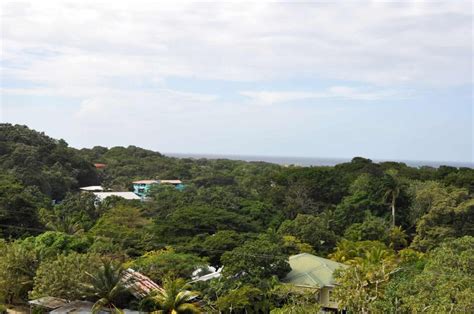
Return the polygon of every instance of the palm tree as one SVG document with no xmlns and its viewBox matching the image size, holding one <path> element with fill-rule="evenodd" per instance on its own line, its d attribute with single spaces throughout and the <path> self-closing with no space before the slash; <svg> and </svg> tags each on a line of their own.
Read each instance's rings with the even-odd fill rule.
<svg viewBox="0 0 474 314">
<path fill-rule="evenodd" d="M 401 187 L 400 181 L 397 179 L 396 174 L 394 171 L 387 171 L 385 178 L 385 192 L 384 199 L 390 201 L 390 205 L 392 217 L 392 227 L 395 227 L 395 219 L 396 201 L 399 195 L 400 195 Z"/>
<path fill-rule="evenodd" d="M 176 314 L 185 313 L 189 314 L 202 313 L 198 303 L 193 301 L 199 294 L 198 292 L 189 290 L 189 285 L 181 278 L 177 279 L 165 278 L 163 281 L 163 288 L 152 292 L 144 301 L 143 304 L 149 304 L 153 307 L 159 309 L 151 313 L 168 314 Z"/>
<path fill-rule="evenodd" d="M 74 235 L 79 233 L 83 231 L 80 223 L 78 219 L 66 213 L 58 211 L 54 213 L 50 213 L 47 209 L 40 209 L 39 215 L 41 220 L 46 226 L 48 228 L 54 231 L 62 232 L 68 234 Z"/>
<path fill-rule="evenodd" d="M 93 313 L 98 313 L 103 307 L 109 308 L 110 311 L 115 313 L 120 311 L 114 304 L 127 290 L 126 286 L 122 279 L 123 272 L 123 268 L 114 264 L 109 260 L 104 260 L 102 265 L 96 274 L 86 273 L 91 279 L 91 284 L 87 286 L 92 296 L 98 298 L 92 309 Z"/>
<path fill-rule="evenodd" d="M 359 248 L 356 242 L 344 239 L 337 243 L 336 250 L 331 254 L 329 254 L 329 257 L 333 260 L 343 263 L 346 262 L 351 259 L 358 255 L 360 249 Z"/>
</svg>

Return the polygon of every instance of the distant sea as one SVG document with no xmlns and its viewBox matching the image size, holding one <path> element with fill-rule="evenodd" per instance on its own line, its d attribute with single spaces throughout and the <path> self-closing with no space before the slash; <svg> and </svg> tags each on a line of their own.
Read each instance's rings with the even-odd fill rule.
<svg viewBox="0 0 474 314">
<path fill-rule="evenodd" d="M 350 162 L 351 158 L 329 158 L 307 157 L 290 157 L 268 156 L 237 155 L 202 154 L 181 153 L 164 153 L 165 155 L 180 158 L 189 158 L 198 159 L 202 158 L 211 159 L 224 159 L 248 161 L 254 161 L 252 162 L 260 161 L 284 165 L 315 166 L 333 166 L 341 163 Z M 371 159 L 375 162 L 381 162 L 388 161 L 401 162 L 413 167 L 429 166 L 437 168 L 442 165 L 457 167 L 463 167 L 474 168 L 474 163 L 470 162 L 460 162 L 438 161 L 421 161 L 399 160 L 387 160 Z"/>
</svg>

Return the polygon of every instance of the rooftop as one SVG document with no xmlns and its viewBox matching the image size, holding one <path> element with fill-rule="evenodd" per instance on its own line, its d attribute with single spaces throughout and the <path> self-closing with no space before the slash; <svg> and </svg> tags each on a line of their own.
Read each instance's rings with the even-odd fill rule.
<svg viewBox="0 0 474 314">
<path fill-rule="evenodd" d="M 103 191 L 104 189 L 103 187 L 99 186 L 88 186 L 84 187 L 80 187 L 80 190 L 85 191 Z"/>
<path fill-rule="evenodd" d="M 112 196 L 122 197 L 122 198 L 130 200 L 141 200 L 141 198 L 134 193 L 132 192 L 94 192 L 93 194 L 101 201 L 102 201 L 106 198 Z"/>
<path fill-rule="evenodd" d="M 66 304 L 48 313 L 53 314 L 88 314 L 92 313 L 92 308 L 94 303 L 87 301 L 76 300 Z M 139 311 L 134 311 L 127 309 L 121 309 L 120 312 L 126 314 L 139 314 Z M 104 308 L 98 311 L 98 314 L 110 314 L 110 310 Z"/>
<path fill-rule="evenodd" d="M 137 180 L 139 181 L 134 181 L 131 183 L 136 184 L 155 184 L 160 182 L 156 180 Z"/>
<path fill-rule="evenodd" d="M 180 180 L 159 180 L 160 183 L 165 184 L 182 184 L 182 181 Z"/>
<path fill-rule="evenodd" d="M 72 301 L 72 302 L 65 304 L 62 306 L 48 313 L 54 314 L 57 313 L 65 314 L 63 313 L 90 313 L 94 304 L 94 303 L 87 301 Z"/>
<path fill-rule="evenodd" d="M 333 272 L 340 267 L 346 267 L 345 265 L 334 261 L 306 253 L 290 256 L 289 261 L 292 270 L 286 276 L 283 281 L 289 283 L 299 286 L 316 287 L 334 286 Z"/>
<path fill-rule="evenodd" d="M 148 277 L 128 267 L 124 272 L 122 279 L 126 287 L 135 297 L 140 298 L 146 297 L 151 291 L 156 290 L 163 289 Z"/>
<path fill-rule="evenodd" d="M 46 296 L 47 297 L 43 297 L 33 300 L 27 302 L 31 305 L 42 307 L 46 309 L 52 310 L 60 307 L 66 304 L 67 304 L 68 301 L 63 299 L 54 297 Z"/>
</svg>

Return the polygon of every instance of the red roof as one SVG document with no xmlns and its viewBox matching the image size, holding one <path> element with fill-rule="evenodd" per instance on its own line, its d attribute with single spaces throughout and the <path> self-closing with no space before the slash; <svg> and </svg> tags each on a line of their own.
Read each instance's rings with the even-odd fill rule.
<svg viewBox="0 0 474 314">
<path fill-rule="evenodd" d="M 122 276 L 122 282 L 124 282 L 126 287 L 135 297 L 140 298 L 146 297 L 151 291 L 156 290 L 161 290 L 162 288 L 148 277 L 128 267 L 124 272 Z"/>
<path fill-rule="evenodd" d="M 102 169 L 107 167 L 107 165 L 102 163 L 94 163 L 94 166 L 98 169 Z"/>
</svg>

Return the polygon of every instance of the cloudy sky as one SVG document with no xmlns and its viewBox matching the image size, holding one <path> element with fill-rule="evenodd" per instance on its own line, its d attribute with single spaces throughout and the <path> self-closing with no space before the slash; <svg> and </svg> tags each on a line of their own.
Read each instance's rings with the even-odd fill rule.
<svg viewBox="0 0 474 314">
<path fill-rule="evenodd" d="M 365 156 L 370 158 L 422 160 L 473 161 L 472 59 L 473 17 L 471 1 L 405 1 L 389 2 L 335 1 L 294 3 L 256 2 L 205 2 L 117 0 L 42 1 L 2 0 L 1 5 L 1 121 L 24 124 L 58 138 L 63 138 L 74 147 L 135 145 L 164 152 L 333 157 Z"/>
</svg>

